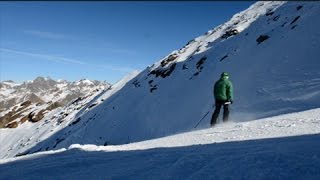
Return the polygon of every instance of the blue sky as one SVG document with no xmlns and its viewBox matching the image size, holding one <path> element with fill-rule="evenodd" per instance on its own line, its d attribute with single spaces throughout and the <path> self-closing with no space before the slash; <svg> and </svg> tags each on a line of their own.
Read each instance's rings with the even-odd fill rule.
<svg viewBox="0 0 320 180">
<path fill-rule="evenodd" d="M 171 2 L 167 1 L 149 2 L 144 1 L 136 2 L 50 2 L 0 2 L 0 76 L 0 80 L 12 80 L 19 82 L 33 79 L 38 76 L 50 77 L 54 79 L 64 79 L 72 81 L 84 78 L 109 81 L 107 82 L 114 83 L 128 73 L 134 70 L 142 70 L 165 56 L 174 50 L 179 49 L 190 40 L 227 21 L 236 13 L 244 10 L 254 3 L 253 1 L 199 2 Z"/>
</svg>

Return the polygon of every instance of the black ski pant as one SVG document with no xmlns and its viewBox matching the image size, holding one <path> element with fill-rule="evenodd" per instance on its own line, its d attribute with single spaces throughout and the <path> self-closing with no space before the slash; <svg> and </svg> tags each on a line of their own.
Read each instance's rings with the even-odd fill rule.
<svg viewBox="0 0 320 180">
<path fill-rule="evenodd" d="M 228 121 L 229 113 L 229 104 L 225 104 L 227 101 L 216 100 L 215 103 L 215 110 L 212 116 L 211 121 L 211 126 L 215 125 L 217 121 L 220 111 L 221 107 L 223 106 L 224 111 L 223 114 L 223 122 L 224 122 Z"/>
</svg>

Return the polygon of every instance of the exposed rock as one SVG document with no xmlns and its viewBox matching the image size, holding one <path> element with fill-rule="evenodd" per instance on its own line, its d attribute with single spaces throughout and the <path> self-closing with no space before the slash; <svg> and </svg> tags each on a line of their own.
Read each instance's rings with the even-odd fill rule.
<svg viewBox="0 0 320 180">
<path fill-rule="evenodd" d="M 7 124 L 7 126 L 5 127 L 10 128 L 14 128 L 18 127 L 18 122 L 14 122 Z"/>
<path fill-rule="evenodd" d="M 36 114 L 36 115 L 31 117 L 30 119 L 29 117 L 29 121 L 33 122 L 34 123 L 39 121 L 44 117 L 44 113 L 45 109 L 44 109 L 40 111 Z"/>
<path fill-rule="evenodd" d="M 29 106 L 23 106 L 16 111 L 17 112 L 21 112 L 23 110 L 27 110 L 25 109 Z"/>
<path fill-rule="evenodd" d="M 11 117 L 11 121 L 16 120 L 18 118 L 22 117 L 21 113 L 17 113 L 19 114 L 16 114 Z"/>
<path fill-rule="evenodd" d="M 151 93 L 158 88 L 154 87 L 150 89 L 150 93 Z"/>
<path fill-rule="evenodd" d="M 91 104 L 88 108 L 89 109 L 97 105 L 97 103 L 95 102 Z"/>
<path fill-rule="evenodd" d="M 12 110 L 14 113 L 15 111 L 15 110 L 19 107 L 15 106 Z"/>
<path fill-rule="evenodd" d="M 206 59 L 206 57 L 205 56 L 201 58 L 196 64 L 196 68 L 198 69 L 202 69 L 204 67 L 202 66 L 204 62 Z"/>
<path fill-rule="evenodd" d="M 137 80 L 135 80 L 132 84 L 136 87 L 140 87 L 141 86 L 139 81 Z"/>
<path fill-rule="evenodd" d="M 36 104 L 36 106 L 40 106 L 44 104 L 43 102 L 40 102 Z"/>
<path fill-rule="evenodd" d="M 268 12 L 266 14 L 266 16 L 271 16 L 275 13 L 271 10 L 273 9 L 268 10 Z"/>
<path fill-rule="evenodd" d="M 27 115 L 23 117 L 20 119 L 20 122 L 21 124 L 27 121 L 28 119 L 29 121 L 29 117 L 28 116 L 30 115 Z"/>
<path fill-rule="evenodd" d="M 35 94 L 33 93 L 27 95 L 24 97 L 33 103 L 45 103 L 42 99 Z"/>
<path fill-rule="evenodd" d="M 40 92 L 47 89 L 53 89 L 57 83 L 57 82 L 49 78 L 39 77 L 37 77 L 37 78 L 30 82 L 26 82 L 21 85 L 20 89 L 24 89 L 25 88 L 30 90 L 34 93 Z"/>
<path fill-rule="evenodd" d="M 260 35 L 256 40 L 258 43 L 259 44 L 268 39 L 269 39 L 269 36 L 265 35 Z"/>
<path fill-rule="evenodd" d="M 188 69 L 188 68 L 186 64 L 183 64 L 182 70 Z"/>
<path fill-rule="evenodd" d="M 27 101 L 26 101 L 22 103 L 21 102 L 21 106 L 28 106 L 32 104 L 33 103 L 29 100 Z"/>
<path fill-rule="evenodd" d="M 17 157 L 23 156 L 29 154 L 29 152 L 25 152 L 27 153 L 19 153 L 14 156 Z"/>
<path fill-rule="evenodd" d="M 21 117 L 22 117 L 22 113 L 23 113 L 29 110 L 30 109 L 26 109 L 27 106 L 24 106 L 20 108 L 16 111 L 14 110 L 17 108 L 13 108 L 13 110 L 8 112 L 8 113 L 1 117 L 0 118 L 0 128 L 4 128 L 6 124 L 7 124 Z"/>
<path fill-rule="evenodd" d="M 80 123 L 81 118 L 80 117 L 78 118 L 70 124 L 74 125 L 78 123 L 79 121 Z"/>
<path fill-rule="evenodd" d="M 186 45 L 184 46 L 187 46 L 194 42 L 195 42 L 194 38 L 193 40 L 188 41 Z"/>
<path fill-rule="evenodd" d="M 168 77 L 166 76 L 170 76 L 170 75 L 173 71 L 175 69 L 176 63 L 173 63 L 169 68 L 165 69 L 161 69 L 159 68 L 150 72 L 149 74 L 154 74 L 156 77 L 161 76 L 163 78 Z"/>
<path fill-rule="evenodd" d="M 71 104 L 75 104 L 82 100 L 84 98 L 80 96 L 81 97 L 79 97 L 72 102 Z"/>
<path fill-rule="evenodd" d="M 238 30 L 236 29 L 233 29 L 226 31 L 224 35 L 221 36 L 221 38 L 226 39 L 232 36 L 239 34 Z"/>
<path fill-rule="evenodd" d="M 300 17 L 301 16 L 297 16 L 290 24 L 291 25 L 297 21 Z"/>
<path fill-rule="evenodd" d="M 167 57 L 169 58 L 164 59 L 166 60 L 161 61 L 161 66 L 164 67 L 165 66 L 170 62 L 174 61 L 178 56 L 177 54 L 172 54 Z"/>
<path fill-rule="evenodd" d="M 55 102 L 51 104 L 45 109 L 51 111 L 52 110 L 62 106 L 59 102 Z"/>
<path fill-rule="evenodd" d="M 5 125 L 12 121 L 13 112 L 11 111 L 9 112 L 3 116 L 1 117 L 0 118 L 0 128 L 6 127 L 5 126 Z"/>
</svg>

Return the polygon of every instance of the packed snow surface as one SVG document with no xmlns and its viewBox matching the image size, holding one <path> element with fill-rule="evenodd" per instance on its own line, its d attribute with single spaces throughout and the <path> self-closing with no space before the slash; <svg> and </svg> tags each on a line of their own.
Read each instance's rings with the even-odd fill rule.
<svg viewBox="0 0 320 180">
<path fill-rule="evenodd" d="M 249 122 L 237 122 L 219 123 L 216 127 L 178 134 L 162 138 L 123 145 L 109 146 L 83 145 L 75 144 L 66 149 L 38 153 L 19 157 L 0 160 L 0 179 L 60 179 L 64 178 L 79 179 L 119 178 L 142 179 L 148 178 L 167 179 L 226 179 L 230 178 L 243 179 L 316 179 L 320 178 L 320 146 L 319 142 L 320 138 L 320 108 L 307 111 L 283 115 Z"/>
</svg>

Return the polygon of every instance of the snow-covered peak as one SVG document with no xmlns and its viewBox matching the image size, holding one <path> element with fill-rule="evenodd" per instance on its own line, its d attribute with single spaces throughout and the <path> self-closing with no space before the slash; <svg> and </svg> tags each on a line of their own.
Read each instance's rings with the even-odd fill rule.
<svg viewBox="0 0 320 180">
<path fill-rule="evenodd" d="M 36 80 L 33 81 L 44 81 L 53 80 L 49 77 L 44 77 L 40 76 L 34 79 Z"/>
<path fill-rule="evenodd" d="M 0 88 L 12 88 L 12 87 L 20 85 L 20 84 L 17 83 L 11 80 L 7 80 L 7 81 L 0 82 Z"/>
<path fill-rule="evenodd" d="M 87 79 L 82 79 L 77 81 L 76 80 L 75 85 L 91 85 L 95 84 L 91 81 Z"/>
<path fill-rule="evenodd" d="M 23 83 L 27 84 L 40 83 L 43 83 L 49 81 L 54 81 L 49 77 L 45 77 L 40 76 L 36 77 L 36 78 L 32 80 L 28 80 Z"/>
<path fill-rule="evenodd" d="M 251 23 L 256 21 L 259 17 L 274 12 L 277 8 L 282 6 L 282 5 L 287 2 L 283 1 L 266 1 L 268 2 L 261 1 L 263 2 L 258 2 L 252 5 L 247 9 L 232 16 L 232 18 L 226 22 L 208 31 L 204 34 L 189 41 L 185 46 L 178 50 L 173 51 L 163 58 L 151 66 L 151 70 L 154 70 L 158 68 L 162 68 L 174 63 L 188 60 L 192 55 L 198 54 L 207 50 L 212 47 L 208 45 L 213 43 L 219 40 L 219 38 L 223 37 L 227 38 L 240 33 L 244 30 L 249 27 Z"/>
<path fill-rule="evenodd" d="M 228 28 L 232 29 L 236 29 L 240 32 L 241 32 L 245 29 L 253 22 L 258 18 L 267 14 L 268 13 L 273 13 L 274 11 L 285 3 L 285 1 L 262 1 L 256 3 L 252 5 L 247 9 L 234 15 L 229 21 L 224 24 L 224 25 L 228 26 Z"/>
<path fill-rule="evenodd" d="M 8 80 L 6 81 L 1 82 L 8 85 L 15 85 L 16 83 L 12 80 Z"/>
<path fill-rule="evenodd" d="M 60 83 L 66 83 L 67 81 L 62 79 L 58 79 L 57 82 Z"/>
</svg>

